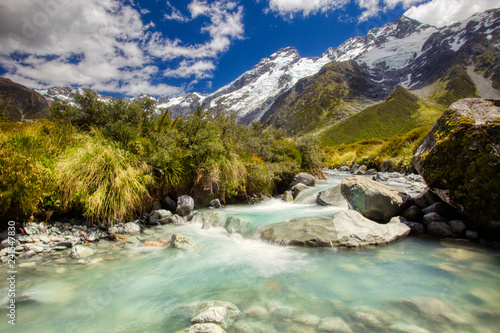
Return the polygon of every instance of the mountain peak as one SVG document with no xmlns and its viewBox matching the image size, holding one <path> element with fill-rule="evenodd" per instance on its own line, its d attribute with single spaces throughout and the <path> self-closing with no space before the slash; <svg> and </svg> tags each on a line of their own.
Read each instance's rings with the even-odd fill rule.
<svg viewBox="0 0 500 333">
<path fill-rule="evenodd" d="M 295 47 L 289 46 L 290 47 L 281 48 L 270 56 L 271 60 L 272 60 L 278 57 L 287 57 L 289 56 L 296 57 L 300 58 L 300 55 L 298 51 Z"/>
</svg>

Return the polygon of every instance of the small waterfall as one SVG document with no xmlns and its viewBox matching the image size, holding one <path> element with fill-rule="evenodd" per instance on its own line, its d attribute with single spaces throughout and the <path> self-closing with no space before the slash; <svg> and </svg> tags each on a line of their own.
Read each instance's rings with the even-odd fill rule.
<svg viewBox="0 0 500 333">
<path fill-rule="evenodd" d="M 319 194 L 319 193 L 318 189 L 314 188 L 310 188 L 312 189 L 307 189 L 301 192 L 294 201 L 295 203 L 305 205 L 316 205 Z"/>
</svg>

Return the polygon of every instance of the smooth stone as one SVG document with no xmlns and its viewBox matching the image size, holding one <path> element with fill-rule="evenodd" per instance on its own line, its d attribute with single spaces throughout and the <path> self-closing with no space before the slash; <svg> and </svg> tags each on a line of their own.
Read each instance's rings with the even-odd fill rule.
<svg viewBox="0 0 500 333">
<path fill-rule="evenodd" d="M 446 222 L 446 219 L 439 214 L 435 212 L 431 212 L 426 214 L 423 216 L 423 222 L 426 226 L 432 222 Z"/>
<path fill-rule="evenodd" d="M 71 255 L 69 255 L 73 258 L 83 258 L 88 257 L 94 254 L 94 251 L 91 249 L 90 248 L 78 245 L 76 246 L 74 246 L 71 250 Z"/>
<path fill-rule="evenodd" d="M 307 189 L 307 186 L 304 184 L 300 183 L 296 185 L 292 187 L 291 186 L 291 191 L 293 195 L 294 199 L 295 198 L 303 191 Z"/>
<path fill-rule="evenodd" d="M 20 268 L 36 267 L 37 265 L 37 263 L 35 262 L 25 262 L 21 263 L 17 266 Z"/>
<path fill-rule="evenodd" d="M 348 324 L 341 318 L 339 317 L 326 317 L 322 319 L 321 320 L 318 326 L 318 330 L 321 331 L 325 332 L 344 333 L 352 333 L 352 331 Z"/>
<path fill-rule="evenodd" d="M 186 218 L 186 220 L 190 223 L 201 223 L 201 225 L 204 221 L 202 213 L 201 213 L 198 211 L 192 211 Z"/>
<path fill-rule="evenodd" d="M 414 315 L 424 319 L 429 322 L 439 324 L 443 324 L 450 323 L 456 325 L 462 325 L 471 321 L 473 319 L 469 315 L 457 308 L 447 304 L 438 299 L 429 297 L 419 297 L 421 298 L 410 299 L 406 299 L 396 302 L 396 305 L 402 310 L 407 309 Z"/>
<path fill-rule="evenodd" d="M 401 333 L 430 333 L 429 331 L 423 328 L 416 326 L 408 324 L 404 324 L 402 323 L 400 324 L 395 324 L 390 326 L 390 332 Z"/>
<path fill-rule="evenodd" d="M 150 215 L 149 223 L 152 224 L 165 224 L 169 223 L 168 219 L 172 214 L 170 211 L 162 209 L 158 210 L 153 210 Z"/>
<path fill-rule="evenodd" d="M 409 227 L 410 227 L 412 235 L 413 234 L 422 234 L 425 232 L 425 228 L 423 224 L 423 223 L 414 222 L 404 221 L 406 222 L 402 222 Z"/>
<path fill-rule="evenodd" d="M 343 208 L 347 208 L 348 204 L 341 192 L 341 185 L 336 185 L 326 190 L 319 192 L 317 201 L 318 205 L 329 206 L 333 206 Z"/>
<path fill-rule="evenodd" d="M 197 324 L 190 327 L 184 330 L 176 332 L 179 333 L 226 333 L 226 331 L 218 325 L 210 323 L 205 323 L 207 324 Z"/>
<path fill-rule="evenodd" d="M 35 251 L 37 253 L 43 252 L 45 248 L 43 246 L 34 244 L 33 243 L 29 243 L 24 245 L 25 249 Z"/>
<path fill-rule="evenodd" d="M 466 236 L 470 241 L 477 242 L 480 240 L 480 236 L 478 232 L 471 230 L 466 230 Z"/>
<path fill-rule="evenodd" d="M 159 241 L 149 240 L 150 241 L 146 241 L 144 244 L 145 247 L 164 247 L 167 245 L 164 243 Z"/>
<path fill-rule="evenodd" d="M 414 199 L 416 204 L 422 209 L 428 207 L 437 202 L 440 202 L 441 200 L 439 197 L 428 188 L 426 188 L 423 192 L 417 195 Z"/>
<path fill-rule="evenodd" d="M 351 315 L 352 319 L 358 324 L 363 326 L 368 329 L 380 329 L 384 327 L 384 326 L 373 314 L 362 312 L 357 311 Z"/>
<path fill-rule="evenodd" d="M 184 224 L 185 222 L 185 221 L 182 216 L 178 215 L 179 214 L 175 214 L 169 217 L 168 218 L 168 222 L 166 223 L 170 223 L 176 225 Z"/>
<path fill-rule="evenodd" d="M 436 202 L 431 205 L 421 210 L 424 215 L 433 212 L 437 213 L 442 216 L 445 217 L 450 217 L 453 213 L 453 208 L 447 204 L 443 202 Z"/>
<path fill-rule="evenodd" d="M 316 185 L 316 181 L 314 177 L 310 174 L 303 172 L 302 172 L 295 175 L 289 187 L 291 188 L 300 183 L 305 185 L 308 186 L 314 186 Z"/>
<path fill-rule="evenodd" d="M 304 314 L 296 317 L 293 321 L 306 326 L 315 327 L 318 325 L 321 320 L 322 319 L 318 316 L 310 314 Z"/>
<path fill-rule="evenodd" d="M 178 234 L 173 234 L 170 241 L 170 246 L 174 248 L 181 249 L 190 249 L 196 246 L 196 244 L 189 238 L 181 234 L 177 233 Z"/>
<path fill-rule="evenodd" d="M 282 200 L 286 202 L 293 202 L 294 198 L 292 192 L 290 191 L 285 191 L 283 194 Z"/>
<path fill-rule="evenodd" d="M 254 304 L 245 310 L 244 313 L 247 317 L 249 317 L 257 319 L 265 319 L 269 317 L 269 313 L 266 308 L 262 307 L 264 306 L 256 305 Z"/>
<path fill-rule="evenodd" d="M 50 243 L 51 241 L 48 235 L 42 234 L 43 235 L 38 235 L 38 237 L 40 240 L 41 241 L 46 244 Z"/>
<path fill-rule="evenodd" d="M 462 235 L 465 231 L 467 227 L 466 227 L 465 223 L 459 220 L 450 220 L 452 221 L 448 221 L 448 225 L 450 226 L 451 230 L 454 234 L 458 236 Z"/>
<path fill-rule="evenodd" d="M 454 237 L 455 235 L 451 230 L 451 229 L 447 223 L 443 222 L 432 222 L 427 225 L 427 229 L 428 233 L 434 236 L 443 238 L 450 237 Z"/>
<path fill-rule="evenodd" d="M 412 205 L 404 211 L 401 215 L 407 219 L 409 221 L 417 222 L 421 222 L 423 216 L 422 211 L 419 206 L 415 205 Z"/>
</svg>

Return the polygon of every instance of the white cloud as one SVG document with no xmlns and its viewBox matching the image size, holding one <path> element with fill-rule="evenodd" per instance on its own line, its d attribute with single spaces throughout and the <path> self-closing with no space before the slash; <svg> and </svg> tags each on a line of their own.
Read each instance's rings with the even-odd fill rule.
<svg viewBox="0 0 500 333">
<path fill-rule="evenodd" d="M 496 8 L 500 7 L 500 3 L 499 0 L 482 0 L 478 1 L 464 0 L 432 0 L 430 2 L 416 6 L 411 7 L 405 14 L 407 16 L 415 19 L 423 23 L 434 25 L 439 27 L 451 24 L 456 21 L 465 19 L 478 12 L 481 12 L 491 8 Z"/>
<path fill-rule="evenodd" d="M 221 53 L 227 50 L 234 39 L 243 38 L 242 9 L 229 0 L 222 0 L 209 4 L 203 1 L 193 0 L 187 9 L 193 17 L 189 19 L 180 17 L 181 13 L 167 2 L 167 8 L 171 9 L 171 19 L 183 22 L 197 16 L 202 17 L 200 34 L 207 35 L 207 42 L 194 45 L 184 44 L 178 40 L 172 40 L 158 32 L 154 32 L 155 23 L 143 24 L 140 11 L 147 13 L 145 9 L 137 9 L 118 0 L 88 0 L 84 1 L 62 0 L 41 0 L 34 3 L 30 0 L 0 2 L 0 65 L 7 70 L 6 76 L 30 87 L 40 89 L 55 85 L 77 85 L 101 91 L 121 93 L 128 95 L 147 93 L 154 95 L 173 95 L 182 93 L 184 88 L 155 83 L 159 78 L 178 77 L 188 78 L 192 76 L 198 79 L 211 76 L 210 72 L 215 68 L 214 61 Z M 176 68 L 159 69 L 158 57 L 164 60 L 176 58 L 186 59 Z M 209 9 L 203 11 L 193 9 L 202 5 Z M 161 51 L 167 51 L 165 56 Z"/>
<path fill-rule="evenodd" d="M 269 9 L 285 17 L 293 18 L 295 13 L 301 13 L 305 16 L 319 12 L 325 12 L 340 8 L 341 8 L 351 1 L 349 0 L 269 0 Z"/>
<path fill-rule="evenodd" d="M 181 11 L 176 8 L 172 5 L 171 5 L 169 1 L 166 2 L 167 6 L 168 7 L 169 7 L 171 11 L 171 14 L 165 14 L 164 18 L 167 20 L 173 20 L 179 22 L 188 22 L 190 19 L 182 14 Z"/>
</svg>

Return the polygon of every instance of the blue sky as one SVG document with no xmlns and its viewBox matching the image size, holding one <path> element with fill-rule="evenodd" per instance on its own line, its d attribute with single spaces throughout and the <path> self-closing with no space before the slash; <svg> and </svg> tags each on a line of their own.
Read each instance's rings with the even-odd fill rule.
<svg viewBox="0 0 500 333">
<path fill-rule="evenodd" d="M 403 14 L 425 23 L 441 26 L 466 18 L 476 12 L 500 6 L 500 0 L 480 0 L 472 3 L 468 0 L 215 0 L 3 0 L 0 4 L 0 75 L 35 89 L 68 85 L 91 88 L 105 94 L 116 96 L 135 96 L 145 92 L 157 96 L 173 96 L 190 92 L 210 93 L 229 83 L 280 48 L 295 46 L 303 57 L 319 56 L 330 47 L 336 47 L 350 37 L 365 35 L 369 29 L 394 21 Z"/>
</svg>

